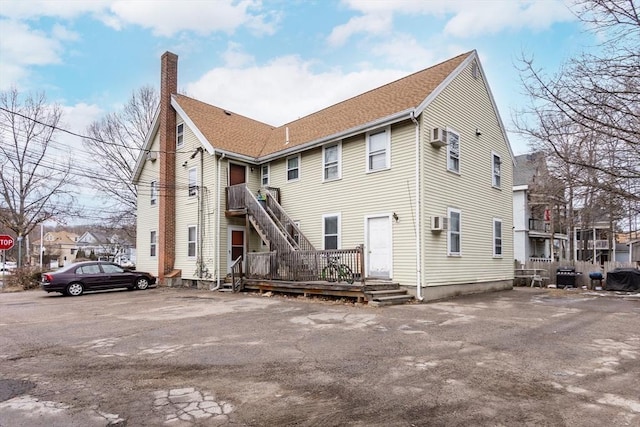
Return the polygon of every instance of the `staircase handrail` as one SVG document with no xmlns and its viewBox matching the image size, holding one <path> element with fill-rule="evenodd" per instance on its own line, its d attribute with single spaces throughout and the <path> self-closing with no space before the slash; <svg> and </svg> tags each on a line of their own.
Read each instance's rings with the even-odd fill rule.
<svg viewBox="0 0 640 427">
<path fill-rule="evenodd" d="M 245 186 L 245 204 L 248 214 L 255 220 L 258 225 L 266 234 L 270 241 L 275 247 L 276 250 L 282 252 L 289 252 L 296 249 L 287 238 L 282 231 L 257 200 L 247 186 Z"/>
<path fill-rule="evenodd" d="M 277 201 L 270 192 L 266 192 L 266 205 L 267 207 L 278 221 L 287 235 L 291 237 L 291 241 L 296 249 L 299 250 L 314 251 L 315 249 L 311 243 L 302 232 L 292 219 L 288 215 L 281 205 Z M 295 233 L 298 237 L 298 243 L 293 238 Z M 289 233 L 289 229 L 293 230 L 294 233 Z"/>
</svg>

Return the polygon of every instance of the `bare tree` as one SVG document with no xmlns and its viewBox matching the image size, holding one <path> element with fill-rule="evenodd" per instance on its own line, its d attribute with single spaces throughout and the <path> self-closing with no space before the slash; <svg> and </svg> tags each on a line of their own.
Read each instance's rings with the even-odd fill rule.
<svg viewBox="0 0 640 427">
<path fill-rule="evenodd" d="M 566 163 L 579 166 L 593 172 L 580 175 L 582 185 L 588 185 L 627 200 L 630 206 L 637 206 L 640 201 L 640 115 L 640 20 L 634 0 L 577 0 L 575 4 L 577 16 L 604 40 L 596 53 L 584 53 L 571 59 L 553 76 L 536 67 L 534 59 L 523 56 L 520 60 L 520 69 L 523 88 L 530 98 L 530 105 L 521 111 L 515 120 L 517 130 L 542 144 Z M 574 149 L 566 150 L 562 148 L 562 143 L 569 138 Z"/>
<path fill-rule="evenodd" d="M 5 92 L 0 92 L 0 170 L 0 224 L 14 232 L 20 242 L 23 237 L 28 235 L 36 226 L 49 219 L 75 214 L 73 193 L 70 184 L 70 165 L 68 159 L 56 159 L 54 151 L 54 137 L 63 112 L 58 105 L 48 105 L 44 93 L 29 94 L 23 99 L 16 88 Z"/>
<path fill-rule="evenodd" d="M 159 98 L 156 90 L 150 86 L 145 86 L 134 92 L 122 111 L 108 114 L 102 120 L 92 123 L 87 130 L 89 138 L 85 138 L 83 142 L 94 160 L 94 176 L 91 180 L 93 187 L 98 190 L 105 200 L 110 202 L 111 222 L 126 230 L 130 236 L 135 236 L 136 204 L 136 189 L 131 180 L 136 161 L 140 154 L 145 142 L 145 138 L 152 125 Z"/>
</svg>

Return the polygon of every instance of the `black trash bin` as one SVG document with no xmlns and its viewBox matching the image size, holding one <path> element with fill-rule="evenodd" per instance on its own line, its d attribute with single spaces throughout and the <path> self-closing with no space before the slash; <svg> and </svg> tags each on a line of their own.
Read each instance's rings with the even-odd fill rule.
<svg viewBox="0 0 640 427">
<path fill-rule="evenodd" d="M 577 274 L 574 267 L 566 266 L 568 267 L 558 267 L 556 274 L 556 284 L 557 288 L 576 287 L 576 280 Z"/>
</svg>

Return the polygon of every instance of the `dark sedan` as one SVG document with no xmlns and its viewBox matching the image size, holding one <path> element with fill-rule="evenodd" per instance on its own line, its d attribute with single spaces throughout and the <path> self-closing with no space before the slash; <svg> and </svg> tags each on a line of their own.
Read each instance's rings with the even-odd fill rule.
<svg viewBox="0 0 640 427">
<path fill-rule="evenodd" d="M 41 287 L 45 292 L 59 292 L 71 296 L 77 296 L 82 295 L 84 291 L 89 291 L 122 288 L 145 290 L 156 282 L 155 277 L 149 273 L 129 270 L 125 269 L 114 263 L 103 261 L 88 261 L 71 264 L 54 272 L 43 273 Z"/>
</svg>

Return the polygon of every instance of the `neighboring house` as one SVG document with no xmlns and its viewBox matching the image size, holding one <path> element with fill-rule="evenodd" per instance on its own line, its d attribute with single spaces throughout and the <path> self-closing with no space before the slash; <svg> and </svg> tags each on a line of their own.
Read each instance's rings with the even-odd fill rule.
<svg viewBox="0 0 640 427">
<path fill-rule="evenodd" d="M 539 261 L 566 260 L 568 253 L 568 230 L 566 222 L 566 203 L 564 197 L 564 188 L 559 180 L 550 178 L 544 154 L 538 152 L 516 156 L 513 186 L 514 259 L 521 263 L 529 261 Z"/>
<path fill-rule="evenodd" d="M 365 264 L 358 267 L 365 277 L 391 280 L 410 290 L 420 299 L 433 299 L 471 292 L 511 288 L 513 276 L 513 154 L 476 51 L 471 51 L 291 122 L 277 128 L 177 93 L 177 56 L 169 52 L 162 55 L 160 108 L 134 171 L 134 182 L 138 187 L 137 268 L 157 274 L 162 284 L 203 278 L 220 282 L 228 274 L 230 265 L 242 255 L 251 269 L 256 267 L 250 260 L 270 249 L 282 259 L 295 259 L 289 254 L 326 250 L 358 248 Z M 258 189 L 267 200 L 256 200 Z"/>
<path fill-rule="evenodd" d="M 637 268 L 640 268 L 640 239 L 635 239 L 637 240 L 632 240 L 627 243 L 629 247 L 629 262 Z"/>
<path fill-rule="evenodd" d="M 576 260 L 593 262 L 602 264 L 609 261 L 616 261 L 615 248 L 616 246 L 614 224 L 607 218 L 608 214 L 603 210 L 594 213 L 586 210 L 576 212 L 576 224 L 573 235 L 574 241 L 574 256 Z"/>
<path fill-rule="evenodd" d="M 124 261 L 128 261 L 135 257 L 133 244 L 122 238 L 116 234 L 110 234 L 100 231 L 86 231 L 77 241 L 77 248 L 82 250 L 87 258 L 92 251 L 98 259 L 113 261 L 120 263 Z"/>
<path fill-rule="evenodd" d="M 40 239 L 35 241 L 31 244 L 32 265 L 40 265 L 40 252 L 42 247 L 42 256 L 44 265 L 55 267 L 61 267 L 70 263 L 74 260 L 76 256 L 78 235 L 67 231 L 50 231 L 44 234 L 41 245 Z"/>
</svg>

